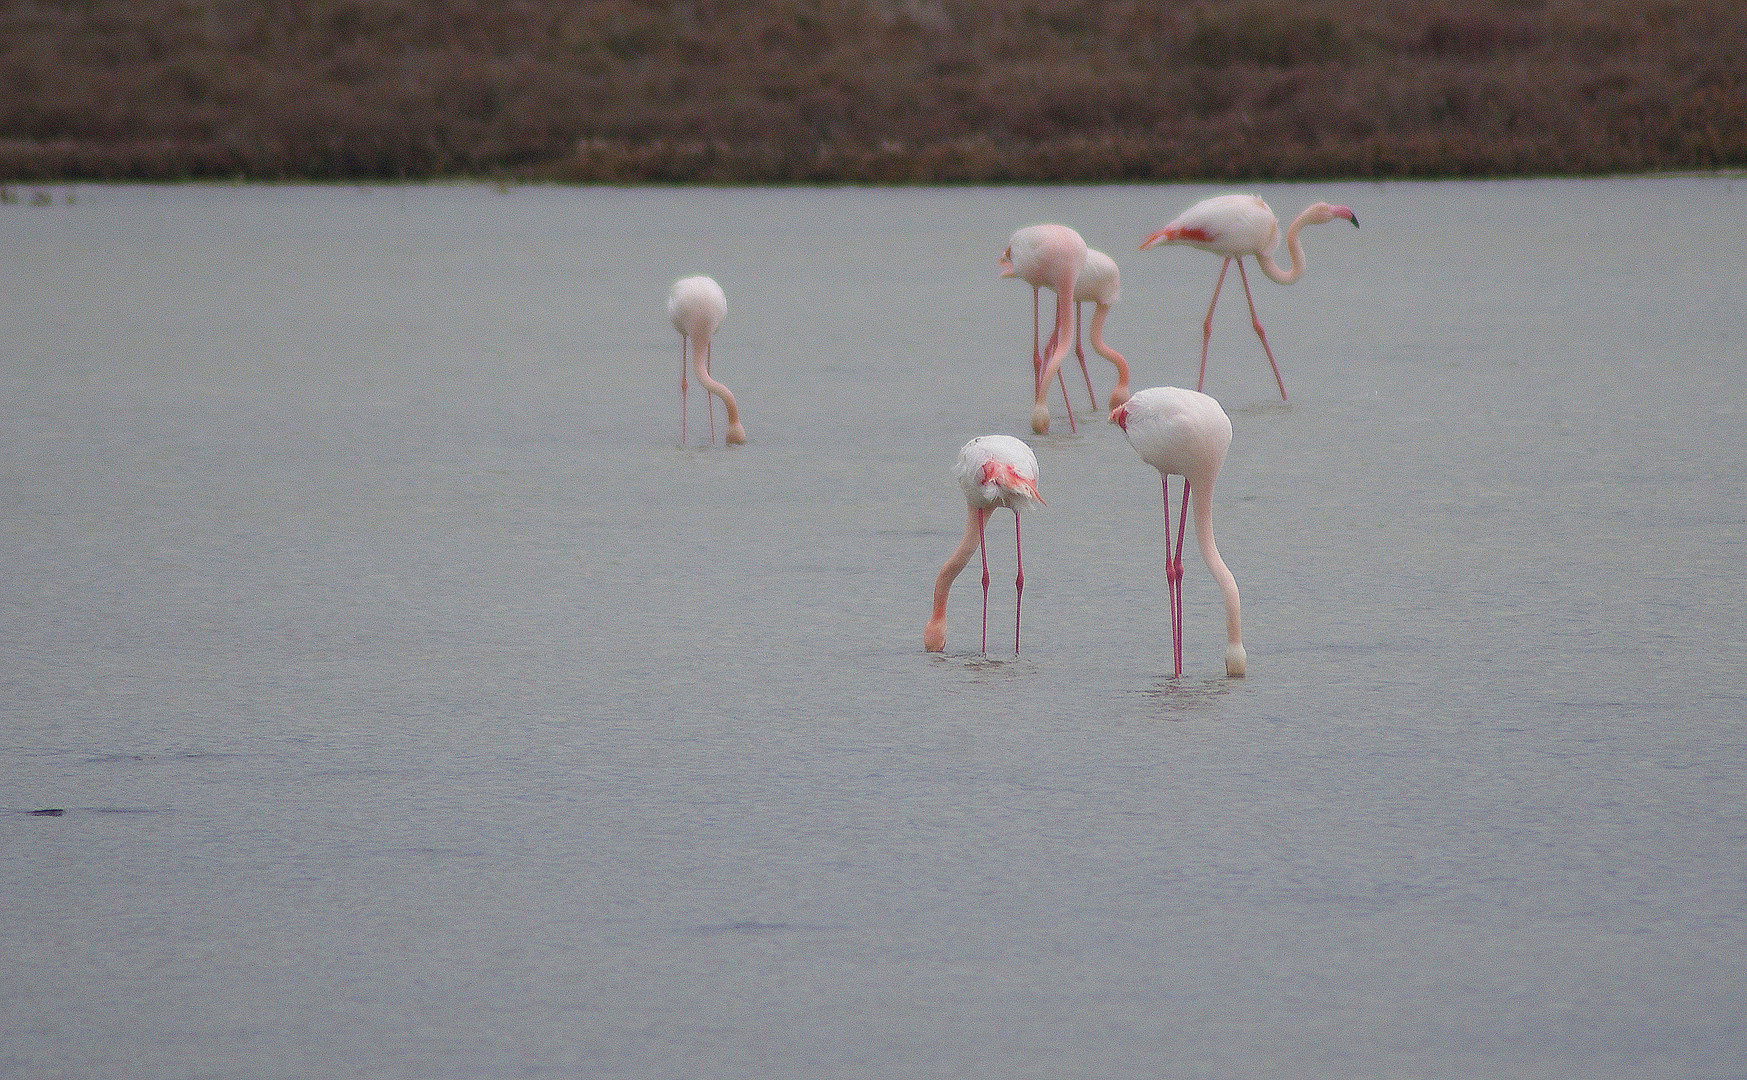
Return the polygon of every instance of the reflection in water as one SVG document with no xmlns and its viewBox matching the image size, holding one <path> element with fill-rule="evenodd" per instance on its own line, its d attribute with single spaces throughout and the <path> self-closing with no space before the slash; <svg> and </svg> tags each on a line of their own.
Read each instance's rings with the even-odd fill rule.
<svg viewBox="0 0 1747 1080">
<path fill-rule="evenodd" d="M 1152 686 L 1130 692 L 1147 703 L 1145 711 L 1159 719 L 1177 721 L 1191 719 L 1210 714 L 1225 696 L 1232 691 L 1235 680 L 1228 678 L 1212 678 L 1197 680 L 1166 677 L 1155 681 Z"/>
</svg>

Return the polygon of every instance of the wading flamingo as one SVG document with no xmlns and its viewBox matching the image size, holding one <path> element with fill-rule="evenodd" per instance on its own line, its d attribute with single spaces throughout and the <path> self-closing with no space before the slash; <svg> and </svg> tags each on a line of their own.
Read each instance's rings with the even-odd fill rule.
<svg viewBox="0 0 1747 1080">
<path fill-rule="evenodd" d="M 1048 387 L 1066 356 L 1073 327 L 1074 296 L 1077 277 L 1085 260 L 1086 244 L 1073 228 L 1055 224 L 1041 224 L 1021 228 L 1012 235 L 1009 245 L 1000 258 L 1001 277 L 1018 277 L 1034 288 L 1034 381 L 1035 401 L 1031 421 L 1034 432 L 1043 434 L 1049 431 Z M 1057 295 L 1055 324 L 1047 349 L 1047 359 L 1037 350 L 1039 291 L 1047 286 Z M 1076 430 L 1070 404 L 1068 410 L 1071 430 Z M 1065 401 L 1067 396 L 1064 379 L 1062 387 Z"/>
<path fill-rule="evenodd" d="M 1204 336 L 1197 390 L 1203 386 L 1213 313 L 1225 275 L 1234 258 L 1237 262 L 1253 325 L 1274 372 L 1283 400 L 1287 400 L 1283 382 L 1255 309 L 1243 264 L 1243 256 L 1254 256 L 1263 273 L 1276 282 L 1286 286 L 1298 280 L 1306 266 L 1298 235 L 1303 226 L 1343 218 L 1357 227 L 1356 217 L 1350 208 L 1318 202 L 1303 210 L 1288 228 L 1286 238 L 1292 265 L 1290 271 L 1281 270 L 1271 255 L 1278 245 L 1278 224 L 1275 215 L 1261 198 L 1245 194 L 1229 194 L 1200 201 L 1143 241 L 1141 251 L 1160 244 L 1187 244 L 1225 257 L 1203 325 Z"/>
<path fill-rule="evenodd" d="M 1202 393 L 1174 387 L 1157 387 L 1142 390 L 1111 412 L 1111 421 L 1121 426 L 1141 459 L 1161 473 L 1164 502 L 1164 539 L 1166 570 L 1172 623 L 1175 675 L 1182 676 L 1183 582 L 1182 550 L 1189 503 L 1192 496 L 1198 541 L 1202 555 L 1223 594 L 1227 623 L 1226 674 L 1233 677 L 1245 675 L 1247 657 L 1242 643 L 1239 595 L 1234 577 L 1219 556 L 1212 529 L 1212 488 L 1232 438 L 1231 420 L 1216 400 Z M 1173 550 L 1170 519 L 1169 475 L 1184 476 L 1183 501 Z"/>
<path fill-rule="evenodd" d="M 725 316 L 727 304 L 724 292 L 716 281 L 707 276 L 699 275 L 678 279 L 670 288 L 666 305 L 670 321 L 681 336 L 680 394 L 682 406 L 681 445 L 686 443 L 686 413 L 689 388 L 686 375 L 687 353 L 689 347 L 691 364 L 699 381 L 707 390 L 706 403 L 709 410 L 712 446 L 714 441 L 713 406 L 709 399 L 710 393 L 723 399 L 727 413 L 727 428 L 724 438 L 725 444 L 744 444 L 746 439 L 734 397 L 727 387 L 710 375 L 711 344 L 713 336 Z"/>
<path fill-rule="evenodd" d="M 1117 265 L 1107 254 L 1089 248 L 1075 285 L 1075 351 L 1084 376 L 1093 410 L 1097 405 L 1081 341 L 1082 308 L 1085 302 L 1094 302 L 1095 308 L 1089 335 L 1094 350 L 1115 365 L 1117 372 L 1117 383 L 1110 396 L 1108 408 L 1113 409 L 1130 398 L 1128 365 L 1122 355 L 1103 342 L 1102 327 L 1110 309 L 1120 299 L 1120 279 Z"/>
<path fill-rule="evenodd" d="M 986 548 L 986 521 L 996 506 L 1014 510 L 1016 559 L 1015 654 L 1019 653 L 1019 608 L 1023 593 L 1024 577 L 1019 523 L 1020 509 L 1031 504 L 1045 505 L 1036 488 L 1038 465 L 1032 450 L 1022 440 L 1006 435 L 986 435 L 971 440 L 962 448 L 952 472 L 964 491 L 967 503 L 967 520 L 963 539 L 939 572 L 934 589 L 932 615 L 924 630 L 925 649 L 930 652 L 944 651 L 947 600 L 951 586 L 964 569 L 973 550 L 982 550 L 983 623 L 982 652 L 987 653 L 988 596 L 990 581 Z"/>
</svg>

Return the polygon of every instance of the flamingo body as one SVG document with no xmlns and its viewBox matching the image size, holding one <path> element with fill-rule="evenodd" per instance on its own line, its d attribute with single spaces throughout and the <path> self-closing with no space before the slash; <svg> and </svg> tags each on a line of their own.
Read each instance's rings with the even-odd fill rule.
<svg viewBox="0 0 1747 1080">
<path fill-rule="evenodd" d="M 1171 609 L 1176 674 L 1181 675 L 1182 637 L 1182 547 L 1189 502 L 1193 502 L 1197 538 L 1204 559 L 1222 591 L 1227 617 L 1226 675 L 1244 676 L 1248 660 L 1241 639 L 1241 611 L 1236 581 L 1218 553 L 1212 529 L 1212 488 L 1232 439 L 1231 420 L 1216 400 L 1202 393 L 1174 387 L 1156 387 L 1140 391 L 1111 412 L 1111 420 L 1121 426 L 1141 460 L 1159 471 L 1164 494 L 1166 570 Z M 1184 476 L 1183 505 L 1173 552 L 1170 519 L 1169 476 Z"/>
<path fill-rule="evenodd" d="M 709 393 L 722 399 L 728 414 L 728 424 L 724 439 L 726 444 L 744 444 L 746 439 L 734 395 L 710 373 L 710 364 L 713 336 L 725 318 L 727 307 L 725 293 L 717 282 L 708 276 L 698 275 L 676 280 L 669 289 L 667 311 L 671 323 L 681 336 L 681 360 L 680 393 L 682 401 L 681 443 L 686 442 L 685 416 L 688 387 L 686 376 L 687 352 L 689 348 L 692 369 Z M 712 410 L 711 414 L 712 444 L 714 439 Z"/>
<path fill-rule="evenodd" d="M 1298 233 L 1306 225 L 1325 223 L 1340 217 L 1358 226 L 1355 213 L 1348 207 L 1319 202 L 1308 207 L 1289 225 L 1286 236 L 1292 268 L 1283 271 L 1272 257 L 1279 240 L 1278 220 L 1265 201 L 1251 194 L 1229 194 L 1209 198 L 1190 207 L 1141 243 L 1141 250 L 1164 244 L 1182 244 L 1208 251 L 1224 258 L 1203 326 L 1204 335 L 1198 391 L 1204 383 L 1207 348 L 1210 338 L 1213 313 L 1224 277 L 1233 259 L 1237 262 L 1253 325 L 1272 367 L 1283 400 L 1287 399 L 1283 381 L 1256 312 L 1243 264 L 1244 256 L 1253 256 L 1265 275 L 1281 285 L 1294 284 L 1303 274 L 1306 264 Z"/>
<path fill-rule="evenodd" d="M 1019 229 L 1011 236 L 1009 246 L 1000 258 L 1001 277 L 1016 277 L 1034 288 L 1034 406 L 1031 424 L 1035 433 L 1047 433 L 1049 426 L 1047 399 L 1048 387 L 1066 356 L 1073 327 L 1074 292 L 1087 249 L 1083 238 L 1072 228 L 1057 224 L 1039 224 Z M 1044 288 L 1052 290 L 1057 298 L 1054 328 L 1045 359 L 1036 346 L 1036 315 L 1039 291 Z M 1073 423 L 1070 405 L 1069 414 L 1071 427 Z"/>
<path fill-rule="evenodd" d="M 1129 398 L 1129 369 L 1124 357 L 1104 342 L 1102 332 L 1104 322 L 1110 310 L 1120 299 L 1120 276 L 1118 266 L 1110 256 L 1095 249 L 1088 249 L 1075 284 L 1075 349 L 1093 406 L 1096 402 L 1080 338 L 1082 303 L 1094 303 L 1094 313 L 1090 331 L 1090 340 L 1095 351 L 1113 364 L 1117 370 L 1117 383 L 1110 396 L 1107 407 L 1113 409 Z"/>
<path fill-rule="evenodd" d="M 1036 488 L 1038 466 L 1031 448 L 1018 439 L 1004 435 L 988 435 L 973 439 L 962 447 L 952 472 L 966 497 L 967 519 L 964 536 L 936 578 L 933 613 L 925 628 L 924 642 L 927 652 L 944 651 L 946 605 L 951 586 L 967 564 L 972 552 L 983 550 L 983 652 L 986 648 L 989 577 L 986 549 L 986 523 L 990 512 L 1003 506 L 1015 511 L 1016 573 L 1015 654 L 1019 651 L 1019 608 L 1024 582 L 1022 555 L 1019 546 L 1019 513 L 1023 508 L 1044 503 Z"/>
<path fill-rule="evenodd" d="M 1075 284 L 1074 299 L 1078 302 L 1095 302 L 1113 306 L 1120 300 L 1120 276 L 1118 267 L 1114 260 L 1102 251 L 1088 248 Z"/>
<path fill-rule="evenodd" d="M 1142 249 L 1162 244 L 1185 244 L 1223 256 L 1259 255 L 1264 252 L 1270 253 L 1278 246 L 1278 220 L 1265 201 L 1253 195 L 1229 194 L 1206 199 L 1184 211 L 1163 228 L 1148 237 Z"/>
</svg>

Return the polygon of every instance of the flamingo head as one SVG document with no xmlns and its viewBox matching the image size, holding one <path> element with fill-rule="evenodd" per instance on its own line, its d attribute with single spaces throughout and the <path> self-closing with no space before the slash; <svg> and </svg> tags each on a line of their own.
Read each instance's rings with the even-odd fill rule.
<svg viewBox="0 0 1747 1080">
<path fill-rule="evenodd" d="M 1010 278 L 1016 276 L 1012 261 L 1010 245 L 1001 255 L 998 260 L 998 264 L 1001 270 L 999 277 L 1004 278 Z"/>
<path fill-rule="evenodd" d="M 1109 421 L 1117 425 L 1126 432 L 1128 417 L 1127 401 L 1123 401 L 1116 404 L 1112 409 L 1109 416 Z"/>
<path fill-rule="evenodd" d="M 1307 224 L 1321 224 L 1338 218 L 1349 220 L 1356 228 L 1358 224 L 1355 213 L 1349 208 L 1343 205 L 1335 205 L 1324 203 L 1316 203 L 1305 211 Z"/>
</svg>

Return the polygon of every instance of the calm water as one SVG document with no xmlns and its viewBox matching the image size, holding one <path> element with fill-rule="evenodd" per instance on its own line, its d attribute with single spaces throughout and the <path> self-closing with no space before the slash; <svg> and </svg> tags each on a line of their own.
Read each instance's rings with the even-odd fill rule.
<svg viewBox="0 0 1747 1080">
<path fill-rule="evenodd" d="M 1237 432 L 1214 498 L 1219 544 L 1243 591 L 1250 678 L 1222 678 L 1223 612 L 1205 566 L 1190 552 L 1185 675 L 1172 678 L 1156 477 L 1075 390 L 1079 430 L 1034 439 L 1048 508 L 1027 515 L 1023 657 L 999 649 L 1012 620 L 1010 518 L 992 527 L 991 656 L 978 655 L 976 571 L 955 590 L 944 658 L 920 650 L 932 579 L 964 521 L 950 462 L 973 434 L 1029 434 L 1030 290 L 994 272 L 1016 226 L 1065 220 L 1122 264 L 1125 292 L 1106 329 L 1143 386 L 1192 381 L 1216 258 L 1183 247 L 1136 253 L 1138 239 L 1212 187 L 792 191 L 80 186 L 74 204 L 0 207 L 0 896 L 0 1075 L 24 1077 L 1742 1077 L 1747 1060 L 1747 179 L 1719 178 L 1257 187 L 1285 218 L 1316 198 L 1351 204 L 1361 220 L 1307 230 L 1308 274 L 1290 289 L 1251 276 L 1292 400 L 1281 405 L 1233 280 L 1220 303 L 1208 383 Z M 670 280 L 712 273 L 730 296 L 714 369 L 739 395 L 750 445 L 711 449 L 695 384 L 689 447 L 678 445 L 677 341 L 662 312 Z"/>
</svg>

